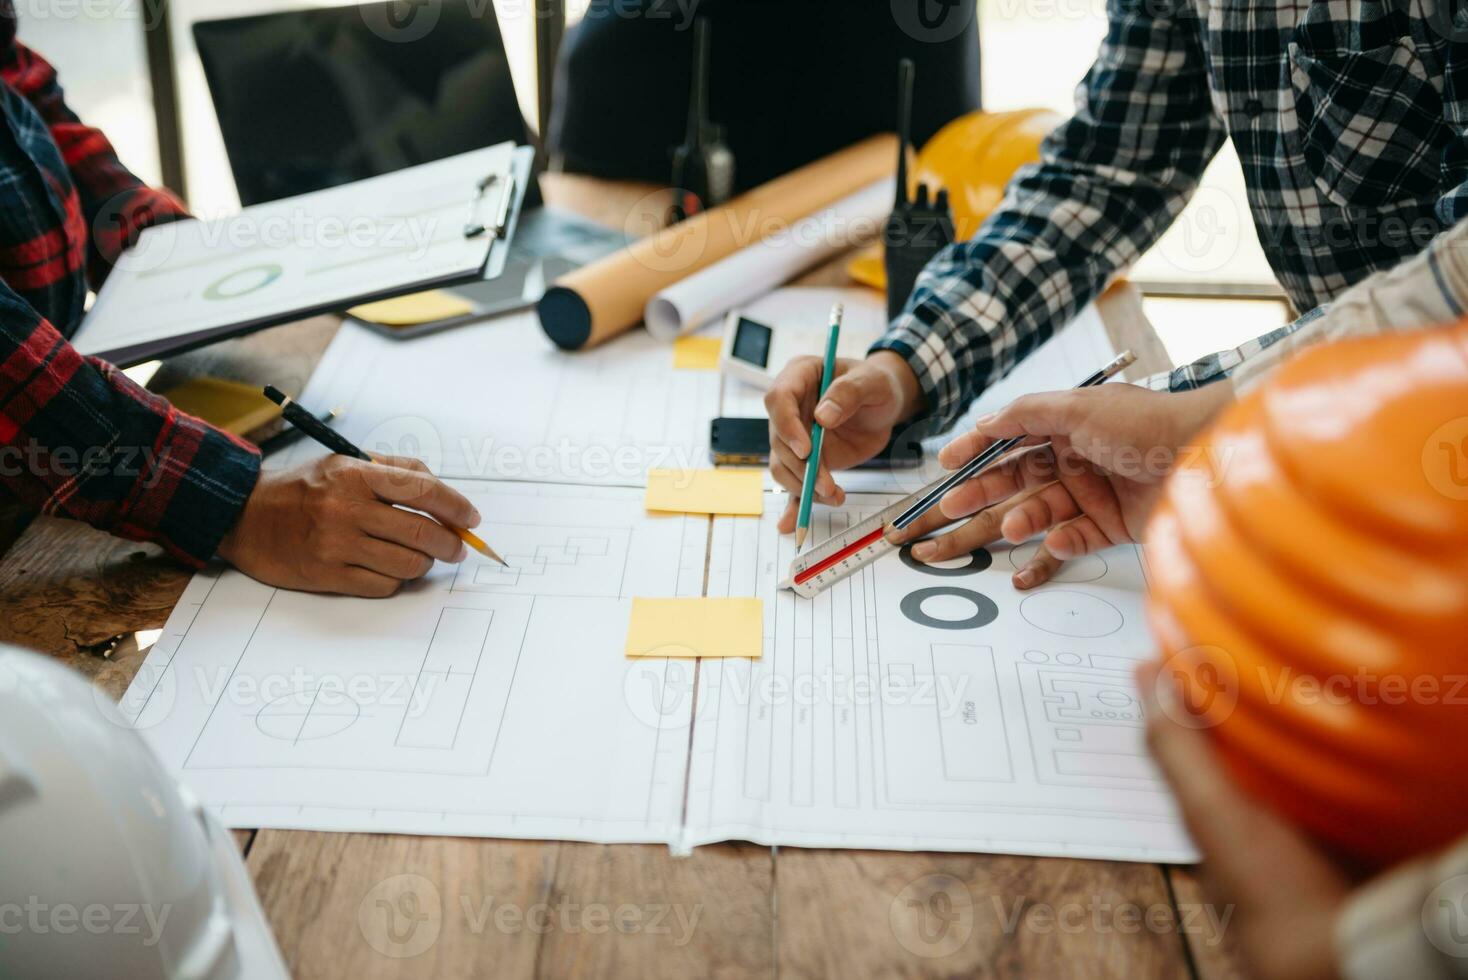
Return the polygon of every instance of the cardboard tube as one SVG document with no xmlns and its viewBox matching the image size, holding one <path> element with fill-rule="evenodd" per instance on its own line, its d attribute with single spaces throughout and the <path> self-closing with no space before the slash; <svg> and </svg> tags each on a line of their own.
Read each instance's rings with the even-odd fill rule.
<svg viewBox="0 0 1468 980">
<path fill-rule="evenodd" d="M 897 143 L 895 136 L 883 135 L 871 138 L 754 189 L 727 203 L 641 240 L 620 251 L 566 275 L 547 290 L 537 309 L 545 333 L 562 349 L 578 349 L 599 344 L 639 324 L 650 297 L 677 282 L 889 175 L 895 170 Z"/>
</svg>

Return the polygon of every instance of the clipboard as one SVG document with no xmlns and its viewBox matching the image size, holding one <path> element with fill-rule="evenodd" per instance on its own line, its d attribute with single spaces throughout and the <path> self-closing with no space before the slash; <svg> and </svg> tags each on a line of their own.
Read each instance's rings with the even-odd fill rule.
<svg viewBox="0 0 1468 980">
<path fill-rule="evenodd" d="M 533 149 L 505 143 L 325 190 L 250 207 L 231 217 L 209 220 L 187 220 L 150 227 L 118 261 L 71 342 L 81 352 L 126 367 L 273 326 L 400 295 L 497 277 L 504 269 L 514 228 L 531 174 Z"/>
</svg>

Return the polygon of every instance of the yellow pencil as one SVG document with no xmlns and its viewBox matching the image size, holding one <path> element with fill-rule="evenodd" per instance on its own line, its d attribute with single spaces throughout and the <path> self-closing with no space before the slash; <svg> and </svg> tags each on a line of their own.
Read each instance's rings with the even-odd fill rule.
<svg viewBox="0 0 1468 980">
<path fill-rule="evenodd" d="M 507 563 L 479 537 L 469 530 L 445 525 L 455 532 L 465 543 L 476 551 L 502 565 L 507 567 Z"/>
</svg>

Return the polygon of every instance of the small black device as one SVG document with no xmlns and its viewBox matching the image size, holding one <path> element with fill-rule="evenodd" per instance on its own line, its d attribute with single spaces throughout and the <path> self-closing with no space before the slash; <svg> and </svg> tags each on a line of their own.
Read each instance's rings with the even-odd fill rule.
<svg viewBox="0 0 1468 980">
<path fill-rule="evenodd" d="M 710 451 L 714 463 L 720 465 L 762 465 L 768 462 L 770 448 L 768 420 L 757 418 L 725 418 L 714 418 L 711 424 Z"/>
<path fill-rule="evenodd" d="M 727 201 L 733 196 L 735 175 L 733 152 L 723 141 L 723 129 L 709 121 L 708 93 L 711 58 L 711 26 L 706 18 L 698 18 L 695 24 L 694 53 L 686 142 L 673 149 L 672 187 L 676 196 L 668 217 L 674 223 Z"/>
<path fill-rule="evenodd" d="M 899 139 L 895 206 L 883 229 L 884 258 L 886 275 L 889 320 L 894 319 L 902 312 L 921 272 L 928 262 L 956 238 L 946 190 L 941 188 L 930 190 L 926 184 L 919 184 L 914 199 L 908 197 L 907 159 L 911 136 L 911 123 L 915 68 L 911 59 L 901 59 L 898 68 L 898 131 Z"/>
<path fill-rule="evenodd" d="M 713 462 L 718 465 L 764 465 L 768 463 L 770 452 L 769 421 L 761 418 L 725 418 L 715 418 L 711 424 L 710 452 Z M 894 438 L 878 455 L 856 467 L 856 469 L 912 469 L 921 465 L 923 458 L 922 445 L 916 440 L 902 440 Z"/>
<path fill-rule="evenodd" d="M 773 342 L 773 328 L 741 316 L 737 324 L 733 347 L 734 357 L 763 369 L 768 369 Z"/>
</svg>

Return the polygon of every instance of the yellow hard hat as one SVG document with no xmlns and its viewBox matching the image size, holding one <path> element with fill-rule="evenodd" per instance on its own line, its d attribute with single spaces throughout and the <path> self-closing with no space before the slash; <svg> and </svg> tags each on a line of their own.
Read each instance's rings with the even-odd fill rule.
<svg viewBox="0 0 1468 980">
<path fill-rule="evenodd" d="M 970 239 L 1001 201 L 1008 182 L 1020 166 L 1039 160 L 1040 143 L 1063 118 L 1044 108 L 1002 112 L 975 112 L 962 116 L 945 126 L 917 153 L 915 166 L 910 169 L 910 193 L 921 183 L 948 190 L 958 241 Z M 881 243 L 862 252 L 848 266 L 848 274 L 857 282 L 885 291 L 886 281 Z"/>
</svg>

